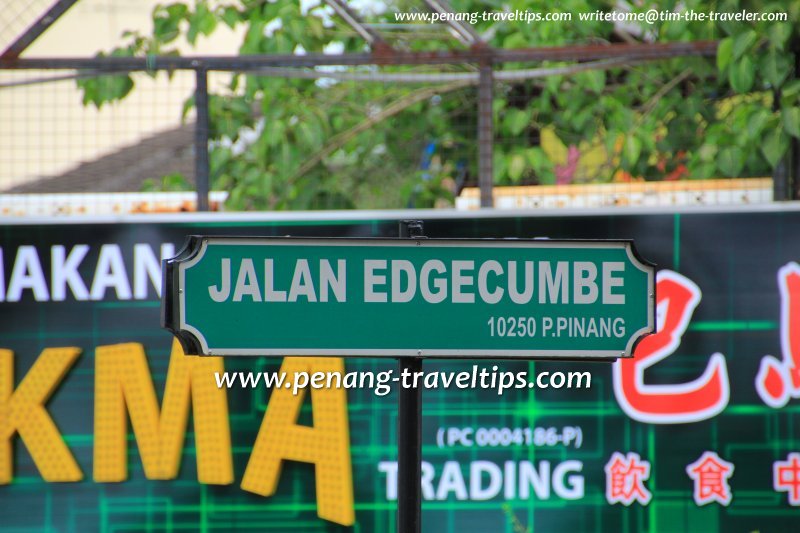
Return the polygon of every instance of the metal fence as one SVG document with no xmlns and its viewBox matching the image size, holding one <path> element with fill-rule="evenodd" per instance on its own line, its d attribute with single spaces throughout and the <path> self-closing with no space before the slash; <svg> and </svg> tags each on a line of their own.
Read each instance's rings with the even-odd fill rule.
<svg viewBox="0 0 800 533">
<path fill-rule="evenodd" d="M 381 45 L 364 54 L 204 57 L 21 58 L 13 45 L 0 59 L 0 115 L 5 126 L 0 131 L 0 214 L 38 213 L 57 200 L 40 194 L 79 194 L 77 206 L 58 208 L 65 212 L 82 211 L 81 204 L 109 202 L 97 193 L 129 191 L 128 205 L 105 209 L 143 211 L 170 209 L 268 209 L 286 208 L 275 198 L 308 196 L 300 205 L 309 208 L 342 207 L 430 207 L 448 205 L 440 199 L 452 196 L 459 208 L 489 207 L 548 208 L 579 206 L 755 203 L 796 198 L 790 170 L 782 166 L 775 176 L 747 176 L 748 180 L 717 179 L 698 183 L 665 168 L 663 183 L 644 182 L 617 172 L 605 142 L 591 147 L 563 142 L 556 127 L 547 124 L 508 129 L 504 125 L 510 108 L 549 76 L 613 68 L 616 62 L 636 63 L 683 57 L 714 57 L 716 42 L 694 43 L 630 44 L 511 50 L 492 49 L 480 43 L 458 51 L 423 53 L 390 50 Z M 308 135 L 320 135 L 320 139 L 295 139 L 278 130 L 290 121 L 309 120 L 295 102 L 268 99 L 287 87 L 337 113 L 341 124 L 316 124 Z M 520 148 L 539 147 L 555 166 L 556 181 L 544 184 L 534 170 L 513 171 L 514 154 Z M 99 106 L 80 101 L 87 94 L 77 86 L 127 83 L 128 75 L 136 88 L 125 99 Z M 253 176 L 240 175 L 232 162 L 255 142 L 263 143 L 261 172 Z M 260 85 L 250 109 L 225 108 L 247 83 Z M 405 138 L 390 126 L 401 121 L 418 123 L 417 134 Z M 296 164 L 280 166 L 281 150 L 291 152 Z M 547 66 L 549 61 L 574 61 L 568 69 Z M 241 114 L 232 135 L 226 119 Z M 339 187 L 327 187 L 324 174 L 335 176 Z M 165 207 L 161 190 L 176 194 Z M 379 186 L 363 177 L 382 175 Z M 447 136 L 436 130 L 441 123 L 448 124 Z M 341 150 L 356 143 L 362 150 Z"/>
</svg>

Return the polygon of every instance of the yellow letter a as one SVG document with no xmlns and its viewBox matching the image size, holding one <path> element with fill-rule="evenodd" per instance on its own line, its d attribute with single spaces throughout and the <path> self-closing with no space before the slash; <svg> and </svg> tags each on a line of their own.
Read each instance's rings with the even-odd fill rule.
<svg viewBox="0 0 800 533">
<path fill-rule="evenodd" d="M 315 464 L 318 513 L 319 517 L 344 525 L 351 525 L 355 522 L 346 392 L 343 388 L 324 388 L 311 390 L 314 427 L 296 425 L 305 393 L 304 388 L 295 396 L 290 389 L 275 387 L 272 393 L 241 484 L 244 490 L 266 496 L 274 495 L 280 477 L 282 460 L 290 460 Z M 295 372 L 306 372 L 310 375 L 315 372 L 344 372 L 344 363 L 342 358 L 308 358 L 286 357 L 280 370 L 288 380 L 295 378 Z"/>
<path fill-rule="evenodd" d="M 80 348 L 48 348 L 43 351 L 15 391 L 13 387 L 14 381 L 14 355 L 10 350 L 0 350 L 0 484 L 11 483 L 13 468 L 12 438 L 17 431 L 30 453 L 43 478 L 50 482 L 65 482 L 82 480 L 83 475 L 73 456 L 67 447 L 52 419 L 47 412 L 44 405 L 80 354 Z"/>
</svg>

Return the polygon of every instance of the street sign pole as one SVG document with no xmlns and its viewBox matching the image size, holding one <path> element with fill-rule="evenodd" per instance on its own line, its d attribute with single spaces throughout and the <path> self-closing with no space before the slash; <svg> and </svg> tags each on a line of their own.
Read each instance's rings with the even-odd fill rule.
<svg viewBox="0 0 800 533">
<path fill-rule="evenodd" d="M 422 416 L 421 387 L 406 388 L 401 386 L 399 390 L 399 403 L 397 433 L 398 465 L 398 493 L 397 531 L 405 533 L 419 533 L 421 529 L 421 468 L 422 452 L 421 429 Z M 399 222 L 399 237 L 404 238 L 423 238 L 423 222 L 416 220 L 404 220 Z M 399 357 L 398 361 L 401 380 L 404 373 L 413 373 L 422 371 L 422 357 Z"/>
</svg>

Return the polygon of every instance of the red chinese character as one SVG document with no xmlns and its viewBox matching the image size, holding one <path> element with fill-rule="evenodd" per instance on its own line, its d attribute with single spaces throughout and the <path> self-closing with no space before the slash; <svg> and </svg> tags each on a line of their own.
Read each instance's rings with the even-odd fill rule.
<svg viewBox="0 0 800 533">
<path fill-rule="evenodd" d="M 774 408 L 780 408 L 787 404 L 790 398 L 800 398 L 800 265 L 792 261 L 778 271 L 778 282 L 781 298 L 781 342 L 782 360 L 770 355 L 763 356 L 755 382 L 756 389 L 759 395 L 766 404 Z"/>
<path fill-rule="evenodd" d="M 695 380 L 686 383 L 666 384 L 645 384 L 644 374 L 645 370 L 674 353 L 689 324 L 693 311 L 700 301 L 701 293 L 698 287 L 687 278 L 671 271 L 659 271 L 657 277 L 657 300 L 658 332 L 642 339 L 635 350 L 633 358 L 619 359 L 613 364 L 613 384 L 617 400 L 627 415 L 636 420 L 651 423 L 685 423 L 708 419 L 721 412 L 727 405 L 729 398 L 729 385 L 725 357 L 720 353 L 713 353 L 703 374 Z"/>
<path fill-rule="evenodd" d="M 631 505 L 634 500 L 643 505 L 647 505 L 653 496 L 642 483 L 650 477 L 650 462 L 641 460 L 638 454 L 629 451 L 625 457 L 618 452 L 614 452 L 605 467 L 606 477 L 606 497 L 609 504 L 622 503 L 627 506 Z"/>
<path fill-rule="evenodd" d="M 704 505 L 715 501 L 720 504 L 728 506 L 733 496 L 727 480 L 732 476 L 734 468 L 733 464 L 722 459 L 714 452 L 705 451 L 698 460 L 686 467 L 687 474 L 694 480 L 694 499 L 697 505 Z"/>
<path fill-rule="evenodd" d="M 789 504 L 793 506 L 800 506 L 800 454 L 796 453 L 789 453 L 786 461 L 777 461 L 773 463 L 773 485 L 775 490 L 779 492 L 787 492 Z"/>
</svg>

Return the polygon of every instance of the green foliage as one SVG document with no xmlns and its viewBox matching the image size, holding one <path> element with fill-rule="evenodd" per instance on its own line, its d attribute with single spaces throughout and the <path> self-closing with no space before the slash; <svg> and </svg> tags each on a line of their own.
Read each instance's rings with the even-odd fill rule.
<svg viewBox="0 0 800 533">
<path fill-rule="evenodd" d="M 451 179 L 446 172 L 439 172 L 432 175 L 422 172 L 418 172 L 415 179 L 405 184 L 401 192 L 404 201 L 400 207 L 429 208 L 445 206 L 452 206 L 454 200 Z"/>
<path fill-rule="evenodd" d="M 141 189 L 142 192 L 172 192 L 193 191 L 193 185 L 187 181 L 185 177 L 179 173 L 171 173 L 158 179 L 150 178 L 146 179 L 142 182 Z"/>
<path fill-rule="evenodd" d="M 569 0 L 559 3 L 543 0 L 452 0 L 454 11 L 479 12 L 505 9 L 571 13 L 574 20 L 560 23 L 478 22 L 475 27 L 495 47 L 529 47 L 626 41 L 656 42 L 720 40 L 716 58 L 679 58 L 610 67 L 513 83 L 497 83 L 493 108 L 496 133 L 494 176 L 496 184 L 608 181 L 620 176 L 648 180 L 769 175 L 786 155 L 791 137 L 800 138 L 800 82 L 794 69 L 800 17 L 800 0 L 767 3 L 738 0 L 665 2 L 655 8 L 724 13 L 748 11 L 788 13 L 788 21 L 666 21 L 622 30 L 607 22 L 578 20 L 578 14 L 610 10 L 606 0 Z M 230 190 L 229 209 L 267 209 L 370 208 L 432 205 L 452 199 L 454 181 L 477 177 L 476 90 L 463 84 L 415 85 L 374 82 L 335 82 L 235 74 L 227 87 L 209 98 L 212 145 L 210 156 L 213 187 Z M 111 52 L 120 55 L 171 54 L 182 39 L 191 44 L 223 27 L 241 29 L 240 54 L 281 54 L 322 51 L 332 45 L 345 52 L 364 52 L 366 44 L 322 4 L 304 12 L 296 0 L 222 2 L 202 1 L 157 6 L 151 35 L 126 34 L 127 44 Z M 79 81 L 86 104 L 100 105 L 126 97 L 134 85 L 129 76 L 108 76 Z M 454 40 L 426 38 L 393 43 L 402 49 L 434 51 L 454 47 Z M 394 12 L 425 8 L 414 2 L 394 0 L 382 14 L 367 14 L 369 22 L 394 23 Z M 419 165 L 428 146 L 435 146 L 436 169 L 422 173 Z M 639 13 L 655 7 L 647 2 L 631 3 Z M 548 146 L 541 143 L 546 133 L 556 140 Z M 505 65 L 507 69 L 528 68 L 532 65 Z M 398 67 L 381 69 L 385 72 L 409 70 Z M 574 172 L 579 158 L 583 174 Z M 549 62 L 541 67 L 568 66 Z"/>
<path fill-rule="evenodd" d="M 103 104 L 118 101 L 127 96 L 134 87 L 133 79 L 128 75 L 106 75 L 86 78 L 76 80 L 79 87 L 83 92 L 83 98 L 82 100 L 84 105 L 93 104 L 99 109 Z M 108 55 L 117 57 L 131 56 L 131 49 L 117 49 Z M 106 57 L 107 55 L 101 52 L 96 57 Z"/>
</svg>

